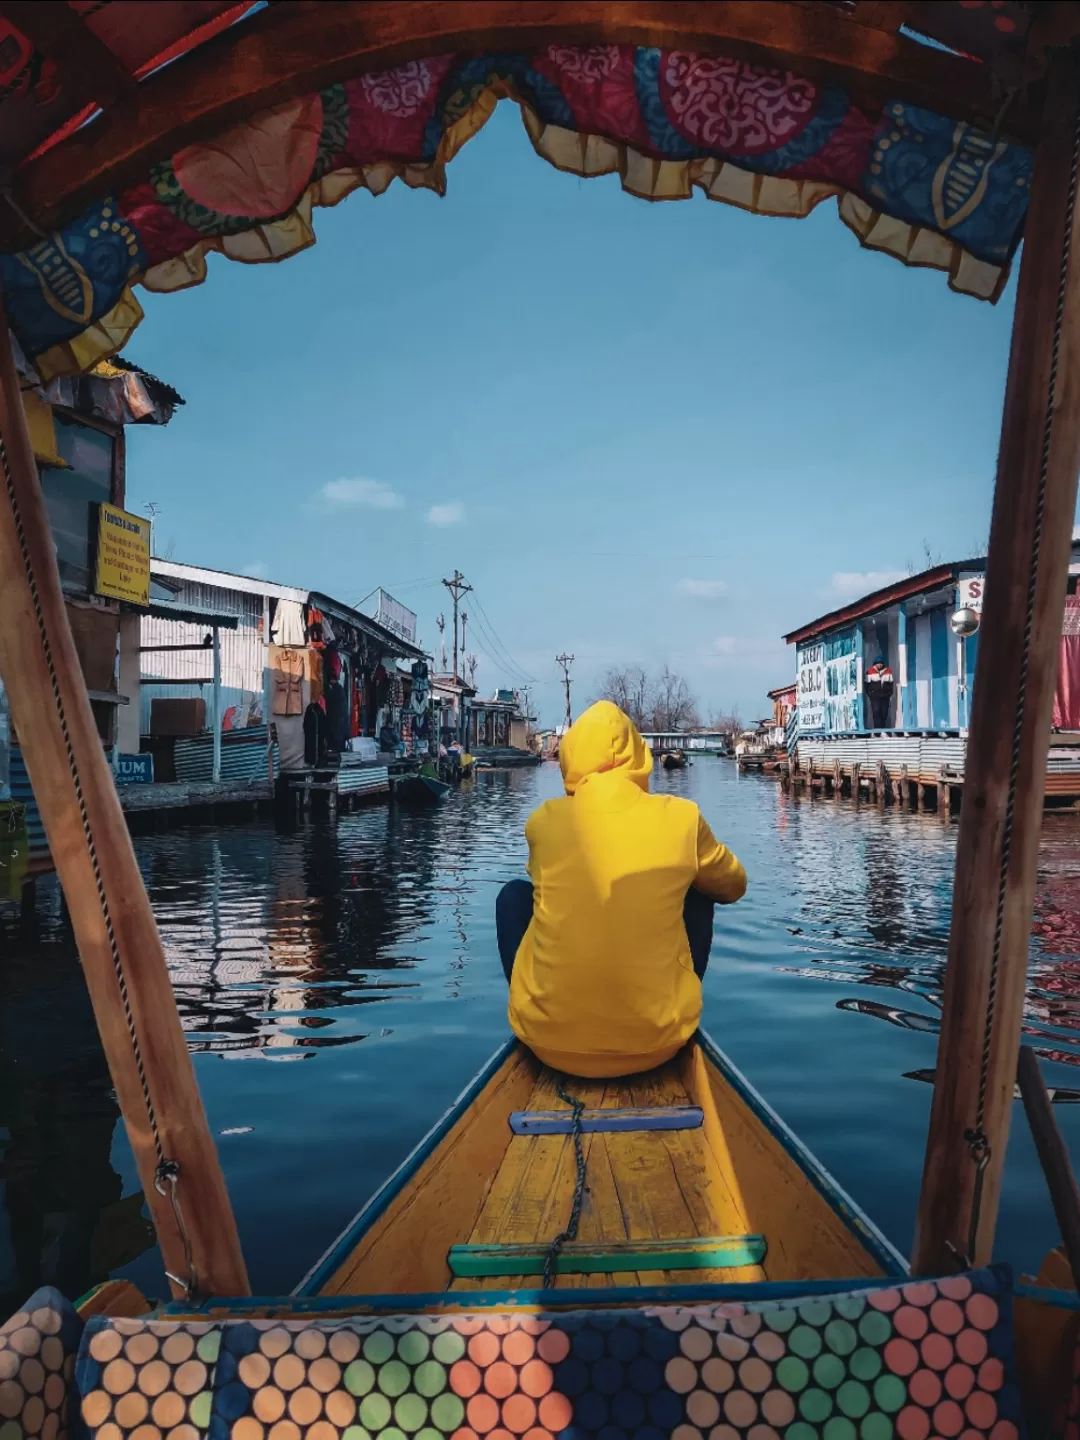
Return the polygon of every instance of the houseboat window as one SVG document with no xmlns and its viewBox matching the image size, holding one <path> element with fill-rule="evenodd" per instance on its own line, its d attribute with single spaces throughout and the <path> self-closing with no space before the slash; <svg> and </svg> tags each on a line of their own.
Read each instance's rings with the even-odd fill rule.
<svg viewBox="0 0 1080 1440">
<path fill-rule="evenodd" d="M 93 541 L 98 503 L 113 501 L 114 440 L 109 434 L 58 415 L 56 419 L 57 451 L 70 468 L 45 467 L 42 472 L 42 488 L 57 555 L 64 591 L 90 594 L 93 588 Z"/>
</svg>

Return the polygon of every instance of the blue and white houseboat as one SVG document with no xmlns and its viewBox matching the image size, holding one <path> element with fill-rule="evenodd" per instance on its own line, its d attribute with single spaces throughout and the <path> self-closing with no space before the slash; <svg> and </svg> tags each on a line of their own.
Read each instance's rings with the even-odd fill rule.
<svg viewBox="0 0 1080 1440">
<path fill-rule="evenodd" d="M 821 775 L 850 785 L 898 785 L 903 778 L 914 787 L 933 787 L 938 798 L 957 800 L 962 786 L 981 617 L 985 558 L 942 563 L 885 586 L 796 628 L 783 638 L 796 649 L 797 704 L 789 730 L 789 755 L 794 776 Z M 1046 800 L 1057 803 L 1080 799 L 1080 714 L 1073 715 L 1068 686 L 1062 678 L 1047 776 Z M 1062 672 L 1067 677 L 1070 654 L 1069 620 L 1080 576 L 1080 537 L 1075 535 L 1062 644 Z"/>
</svg>

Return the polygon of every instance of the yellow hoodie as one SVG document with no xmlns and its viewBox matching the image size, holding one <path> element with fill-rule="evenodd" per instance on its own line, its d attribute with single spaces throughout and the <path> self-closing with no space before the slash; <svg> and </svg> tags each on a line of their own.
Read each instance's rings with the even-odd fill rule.
<svg viewBox="0 0 1080 1440">
<path fill-rule="evenodd" d="M 694 972 L 682 915 L 686 894 L 691 885 L 719 901 L 734 902 L 746 892 L 744 867 L 714 836 L 692 801 L 648 794 L 652 755 L 632 721 L 611 702 L 602 701 L 589 708 L 561 739 L 560 761 L 567 797 L 544 802 L 527 820 L 528 868 L 535 890 L 533 918 L 514 960 L 508 1016 L 515 1034 L 546 1063 L 562 1071 L 588 1077 L 618 1076 L 652 1068 L 670 1059 L 695 1031 L 701 1014 L 701 984 Z"/>
</svg>

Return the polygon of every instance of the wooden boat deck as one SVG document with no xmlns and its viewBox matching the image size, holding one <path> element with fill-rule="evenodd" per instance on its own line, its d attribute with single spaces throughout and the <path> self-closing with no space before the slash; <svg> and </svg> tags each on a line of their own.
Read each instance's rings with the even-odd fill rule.
<svg viewBox="0 0 1080 1440">
<path fill-rule="evenodd" d="M 519 1046 L 495 1067 L 442 1134 L 434 1134 L 364 1211 L 300 1293 L 335 1295 L 454 1292 L 499 1291 L 540 1288 L 540 1276 L 504 1275 L 464 1278 L 452 1275 L 448 1259 L 451 1246 L 549 1245 L 570 1220 L 576 1177 L 573 1134 L 511 1134 L 510 1117 L 517 1111 L 570 1111 L 557 1086 L 593 1110 L 698 1106 L 704 1122 L 694 1129 L 587 1132 L 582 1138 L 587 1174 L 577 1241 L 602 1246 L 637 1241 L 693 1242 L 701 1238 L 763 1236 L 768 1248 L 761 1264 L 589 1274 L 558 1273 L 552 1283 L 559 1289 L 716 1284 L 881 1275 L 883 1261 L 851 1212 L 830 1196 L 828 1177 L 815 1181 L 791 1149 L 793 1139 L 779 1132 L 696 1041 L 674 1060 L 656 1071 L 609 1082 L 557 1076 Z"/>
<path fill-rule="evenodd" d="M 704 1128 L 686 1130 L 583 1134 L 582 1141 L 586 1162 L 586 1183 L 578 1235 L 579 1241 L 610 1242 L 747 1234 L 747 1221 L 726 1185 L 710 1164 Z M 474 1244 L 548 1243 L 565 1228 L 571 1212 L 576 1176 L 573 1136 L 513 1135 L 468 1242 Z M 570 1112 L 570 1106 L 557 1094 L 558 1085 L 591 1109 L 688 1106 L 694 1104 L 675 1062 L 651 1073 L 616 1081 L 571 1080 L 542 1067 L 523 1110 Z M 656 1271 L 557 1276 L 558 1288 L 764 1280 L 760 1265 L 721 1270 Z M 507 1277 L 453 1280 L 450 1289 L 508 1289 L 515 1283 Z"/>
</svg>

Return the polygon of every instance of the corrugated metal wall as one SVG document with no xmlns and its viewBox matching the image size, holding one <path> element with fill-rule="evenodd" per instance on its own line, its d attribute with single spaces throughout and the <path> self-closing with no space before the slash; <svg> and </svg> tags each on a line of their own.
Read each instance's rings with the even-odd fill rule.
<svg viewBox="0 0 1080 1440">
<path fill-rule="evenodd" d="M 12 744 L 10 751 L 10 784 L 12 799 L 24 804 L 29 846 L 29 869 L 31 873 L 52 868 L 51 858 L 43 824 L 30 783 L 20 747 Z"/>
<path fill-rule="evenodd" d="M 267 726 L 251 726 L 240 732 L 227 732 L 222 736 L 221 782 L 268 780 L 269 776 L 267 761 Z M 208 782 L 212 779 L 213 737 L 208 735 L 186 739 L 178 739 L 175 743 L 175 760 L 178 782 Z M 277 775 L 277 745 L 273 749 L 274 774 Z"/>
<path fill-rule="evenodd" d="M 812 762 L 819 771 L 830 770 L 837 759 L 848 773 L 852 765 L 859 762 L 865 775 L 874 773 L 879 760 L 884 762 L 891 777 L 898 777 L 902 766 L 907 765 L 909 778 L 929 783 L 936 782 L 943 766 L 957 779 L 963 776 L 966 739 L 958 734 L 942 735 L 912 733 L 835 736 L 799 736 L 796 748 L 799 764 L 805 768 Z"/>
<path fill-rule="evenodd" d="M 261 596 L 191 582 L 185 583 L 175 598 L 175 604 L 239 617 L 237 630 L 220 630 L 222 714 L 233 709 L 230 729 L 244 729 L 251 722 L 261 724 L 266 651 L 259 627 L 263 611 Z M 201 696 L 207 702 L 207 724 L 211 719 L 212 652 L 208 646 L 205 651 L 145 654 L 141 658 L 141 675 L 174 679 L 177 683 L 142 686 L 140 713 L 140 732 L 149 734 L 151 701 L 156 698 Z M 168 644 L 201 644 L 210 627 L 145 615 L 140 624 L 141 647 Z"/>
<path fill-rule="evenodd" d="M 389 791 L 389 774 L 386 766 L 350 766 L 342 765 L 338 775 L 338 789 L 340 794 L 367 793 L 383 793 Z"/>
</svg>

